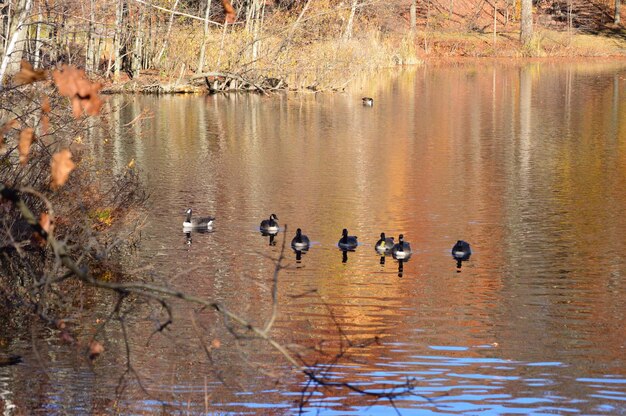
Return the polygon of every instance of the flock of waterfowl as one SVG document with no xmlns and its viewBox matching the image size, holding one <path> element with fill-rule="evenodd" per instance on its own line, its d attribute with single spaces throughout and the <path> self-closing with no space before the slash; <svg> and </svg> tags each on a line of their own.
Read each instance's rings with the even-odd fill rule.
<svg viewBox="0 0 626 416">
<path fill-rule="evenodd" d="M 399 234 L 397 244 L 393 237 L 387 237 L 384 232 L 380 234 L 380 238 L 375 244 L 375 249 L 377 253 L 381 255 L 381 263 L 384 263 L 384 256 L 390 255 L 395 259 L 399 261 L 401 266 L 403 261 L 408 261 L 412 254 L 410 243 L 404 240 L 404 234 Z M 183 223 L 183 231 L 188 233 L 192 231 L 211 231 L 215 218 L 210 216 L 208 217 L 192 218 L 192 208 L 186 210 L 186 217 Z M 258 227 L 263 236 L 270 236 L 270 244 L 273 244 L 273 238 L 280 231 L 277 214 L 271 214 L 268 219 L 263 219 Z M 463 261 L 469 260 L 472 252 L 469 243 L 459 239 L 452 248 L 451 252 L 452 256 L 457 262 L 457 267 L 460 268 Z M 348 234 L 348 230 L 344 228 L 341 237 L 338 241 L 337 245 L 344 253 L 344 262 L 347 261 L 347 251 L 355 251 L 359 245 L 357 236 Z M 291 246 L 297 255 L 297 260 L 300 260 L 300 255 L 304 252 L 308 251 L 311 245 L 309 238 L 298 228 L 295 235 L 291 241 Z"/>
</svg>

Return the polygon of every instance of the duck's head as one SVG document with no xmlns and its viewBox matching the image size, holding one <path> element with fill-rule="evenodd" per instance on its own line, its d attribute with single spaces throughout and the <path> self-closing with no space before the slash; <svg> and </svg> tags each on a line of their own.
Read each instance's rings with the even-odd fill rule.
<svg viewBox="0 0 626 416">
<path fill-rule="evenodd" d="M 380 235 L 380 237 L 383 241 L 386 237 L 386 236 L 384 232 L 383 231 Z"/>
<path fill-rule="evenodd" d="M 301 236 L 302 231 L 301 230 L 299 227 L 296 231 L 296 235 L 299 236 Z"/>
<path fill-rule="evenodd" d="M 347 237 L 348 234 L 348 230 L 344 228 L 342 232 L 342 236 Z"/>
<path fill-rule="evenodd" d="M 277 218 L 276 214 L 271 214 L 270 217 L 270 219 L 274 220 L 278 220 L 278 216 Z"/>
<path fill-rule="evenodd" d="M 404 237 L 403 234 L 400 234 L 399 237 L 399 241 L 402 242 Z"/>
<path fill-rule="evenodd" d="M 192 213 L 192 209 L 190 208 L 189 208 L 186 210 L 186 214 L 191 214 Z"/>
</svg>

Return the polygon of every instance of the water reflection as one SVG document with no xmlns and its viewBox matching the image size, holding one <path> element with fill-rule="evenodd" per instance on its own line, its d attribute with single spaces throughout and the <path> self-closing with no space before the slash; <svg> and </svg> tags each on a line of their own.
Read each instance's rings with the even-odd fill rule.
<svg viewBox="0 0 626 416">
<path fill-rule="evenodd" d="M 268 245 L 271 246 L 275 246 L 276 244 L 275 237 L 277 236 L 278 232 L 278 230 L 270 232 L 265 231 L 261 230 L 260 232 L 261 236 L 269 238 L 268 239 Z"/>
<path fill-rule="evenodd" d="M 350 251 L 354 252 L 354 250 L 347 250 L 339 248 L 342 253 L 342 263 L 347 263 L 348 261 L 348 251 Z"/>
<path fill-rule="evenodd" d="M 409 261 L 410 257 L 410 254 L 409 256 L 404 258 L 405 259 L 399 259 L 397 260 L 398 266 L 398 277 L 403 277 L 404 269 L 404 263 Z"/>
<path fill-rule="evenodd" d="M 295 254 L 296 263 L 300 264 L 301 263 L 302 255 L 307 254 L 305 253 L 309 250 L 299 250 L 293 249 L 293 250 Z"/>
<path fill-rule="evenodd" d="M 620 236 L 626 225 L 626 127 L 625 63 L 599 65 L 539 63 L 515 65 L 483 61 L 451 66 L 429 66 L 396 74 L 371 77 L 346 94 L 272 96 L 240 95 L 201 97 L 117 97 L 111 101 L 123 103 L 111 117 L 112 141 L 86 140 L 94 157 L 121 171 L 134 158 L 154 198 L 138 259 L 130 260 L 129 270 L 151 265 L 156 280 L 182 276 L 171 284 L 220 303 L 259 322 L 272 313 L 268 281 L 276 265 L 258 252 L 276 254 L 279 249 L 252 235 L 251 225 L 272 211 L 281 212 L 281 220 L 315 232 L 323 247 L 307 252 L 307 267 L 286 269 L 280 274 L 279 315 L 272 337 L 285 345 L 298 344 L 314 356 L 312 345 L 324 345 L 322 364 L 346 336 L 353 346 L 376 337 L 380 342 L 349 351 L 351 359 L 334 367 L 332 377 L 374 386 L 381 382 L 397 383 L 409 376 L 419 378 L 419 390 L 396 403 L 408 412 L 533 413 L 610 413 L 623 407 L 623 383 L 616 382 L 623 371 L 623 345 L 626 241 Z M 242 412 L 284 406 L 292 412 L 292 399 L 302 391 L 302 379 L 285 370 L 278 388 L 249 363 L 277 361 L 264 344 L 242 345 L 216 323 L 219 317 L 198 313 L 192 308 L 181 312 L 172 337 L 154 336 L 148 349 L 143 341 L 154 331 L 142 316 L 127 318 L 128 329 L 138 335 L 132 344 L 134 364 L 142 369 L 151 393 L 169 402 L 174 391 L 194 410 L 205 413 L 205 398 L 210 397 L 210 411 Z M 346 227 L 366 241 L 376 241 L 381 229 L 410 236 L 420 258 L 398 261 L 398 274 L 380 272 L 385 257 L 374 256 L 369 249 L 351 252 L 349 266 L 339 263 L 336 250 L 337 231 Z M 188 270 L 190 255 L 181 248 L 179 215 L 183 202 L 220 217 L 220 232 L 192 242 L 204 255 L 193 258 L 198 270 Z M 319 391 L 309 406 L 340 413 L 395 412 L 387 403 L 375 402 L 337 390 Z M 460 276 L 451 271 L 449 249 L 456 236 L 464 236 L 482 252 Z M 97 393 L 101 398 L 124 370 L 124 362 L 96 363 Z M 78 377 L 51 390 L 69 399 L 83 388 Z M 155 404 L 129 400 L 125 414 L 158 411 Z M 223 347 L 214 349 L 213 364 L 196 348 L 198 337 L 207 345 L 218 339 Z M 147 108 L 155 114 L 152 120 L 123 127 Z M 27 391 L 28 379 L 16 373 L 11 391 Z M 377 105 L 365 110 L 359 102 L 363 90 L 375 97 Z M 32 398 L 16 394 L 12 401 L 22 405 Z M 74 361 L 53 364 L 73 370 Z M 113 332 L 110 344 L 123 345 Z M 348 250 L 342 250 L 342 262 L 348 262 Z M 198 374 L 196 362 L 206 370 Z"/>
<path fill-rule="evenodd" d="M 187 228 L 182 230 L 185 238 L 185 244 L 189 246 L 193 243 L 193 239 L 192 235 L 195 234 L 201 234 L 199 235 L 207 234 L 211 234 L 215 232 L 216 231 L 212 228 L 206 229 L 205 228 L 201 229 L 189 229 Z"/>
</svg>

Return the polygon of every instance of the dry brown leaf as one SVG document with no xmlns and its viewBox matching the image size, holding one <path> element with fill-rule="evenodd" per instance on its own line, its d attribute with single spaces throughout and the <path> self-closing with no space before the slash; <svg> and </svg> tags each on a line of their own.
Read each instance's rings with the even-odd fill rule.
<svg viewBox="0 0 626 416">
<path fill-rule="evenodd" d="M 46 79 L 46 71 L 42 69 L 35 70 L 31 64 L 27 60 L 22 60 L 20 64 L 20 71 L 14 76 L 13 81 L 14 85 L 18 86 L 21 85 L 28 84 Z"/>
<path fill-rule="evenodd" d="M 76 341 L 74 337 L 66 330 L 62 330 L 59 335 L 61 341 L 65 343 L 72 344 L 74 344 Z"/>
<path fill-rule="evenodd" d="M 5 151 L 4 142 L 5 136 L 7 132 L 13 128 L 15 128 L 19 127 L 19 123 L 16 119 L 12 119 L 4 123 L 0 128 L 0 152 L 4 152 Z"/>
<path fill-rule="evenodd" d="M 5 151 L 4 144 L 4 135 L 10 130 L 14 127 L 17 127 L 19 124 L 17 120 L 16 119 L 12 119 L 3 124 L 0 128 L 0 152 L 4 152 Z"/>
<path fill-rule="evenodd" d="M 49 116 L 47 114 L 43 114 L 41 118 L 42 128 L 42 132 L 44 135 L 48 134 L 49 130 L 50 122 Z"/>
<path fill-rule="evenodd" d="M 51 106 L 50 101 L 48 96 L 44 95 L 42 95 L 41 102 L 41 108 L 44 113 L 49 113 L 51 110 Z"/>
<path fill-rule="evenodd" d="M 41 101 L 41 106 L 42 114 L 41 119 L 42 127 L 42 131 L 45 136 L 49 131 L 50 119 L 48 115 L 51 110 L 51 106 L 50 101 L 48 96 L 42 94 Z"/>
<path fill-rule="evenodd" d="M 98 356 L 104 352 L 104 348 L 102 344 L 97 341 L 93 340 L 92 340 L 89 345 L 89 360 L 93 360 L 98 357 Z"/>
<path fill-rule="evenodd" d="M 225 23 L 234 23 L 236 19 L 236 13 L 233 7 L 229 1 L 230 0 L 222 0 L 222 4 L 225 16 Z"/>
<path fill-rule="evenodd" d="M 51 163 L 51 186 L 54 190 L 63 185 L 67 182 L 69 175 L 75 166 L 71 159 L 72 155 L 70 151 L 65 149 L 53 155 Z"/>
<path fill-rule="evenodd" d="M 28 160 L 28 157 L 31 145 L 34 139 L 34 128 L 26 128 L 20 132 L 20 136 L 18 145 L 19 157 L 20 162 L 23 166 Z"/>
<path fill-rule="evenodd" d="M 54 82 L 60 94 L 70 98 L 72 102 L 73 115 L 77 118 L 82 114 L 83 109 L 87 114 L 92 115 L 98 114 L 102 105 L 102 101 L 98 94 L 103 85 L 99 83 L 94 83 L 86 79 L 85 71 L 64 64 L 61 70 L 55 70 L 52 74 Z"/>
<path fill-rule="evenodd" d="M 4 123 L 0 129 L 0 136 L 4 136 L 10 129 L 19 127 L 19 121 L 16 119 L 12 119 Z"/>
<path fill-rule="evenodd" d="M 52 230 L 52 223 L 49 214 L 44 212 L 40 216 L 40 218 L 39 223 L 41 227 L 46 233 L 50 233 Z"/>
</svg>

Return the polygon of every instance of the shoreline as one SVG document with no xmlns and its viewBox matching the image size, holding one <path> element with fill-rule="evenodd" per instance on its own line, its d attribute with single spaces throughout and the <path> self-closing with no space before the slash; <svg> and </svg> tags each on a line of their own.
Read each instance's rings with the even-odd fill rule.
<svg viewBox="0 0 626 416">
<path fill-rule="evenodd" d="M 260 86 L 249 84 L 234 88 L 212 88 L 202 78 L 198 78 L 195 74 L 191 74 L 179 82 L 173 82 L 169 79 L 162 78 L 161 80 L 148 74 L 143 74 L 142 78 L 118 83 L 112 82 L 106 83 L 100 92 L 104 95 L 130 94 L 151 95 L 213 94 L 226 93 L 252 93 L 269 94 L 279 92 L 306 93 L 329 92 L 339 92 L 345 90 L 345 85 L 341 88 L 331 88 L 317 91 L 313 88 L 292 88 L 274 85 Z M 518 65 L 534 63 L 552 64 L 599 63 L 609 64 L 614 63 L 621 63 L 626 64 L 626 55 L 616 55 L 612 56 L 604 56 L 528 57 L 481 56 L 429 57 L 416 63 L 375 68 L 369 71 L 401 70 L 425 66 L 437 67 L 442 66 L 456 66 L 471 65 L 479 63 L 499 63 L 509 65 Z M 225 84 L 223 80 L 218 80 L 221 84 Z"/>
</svg>

